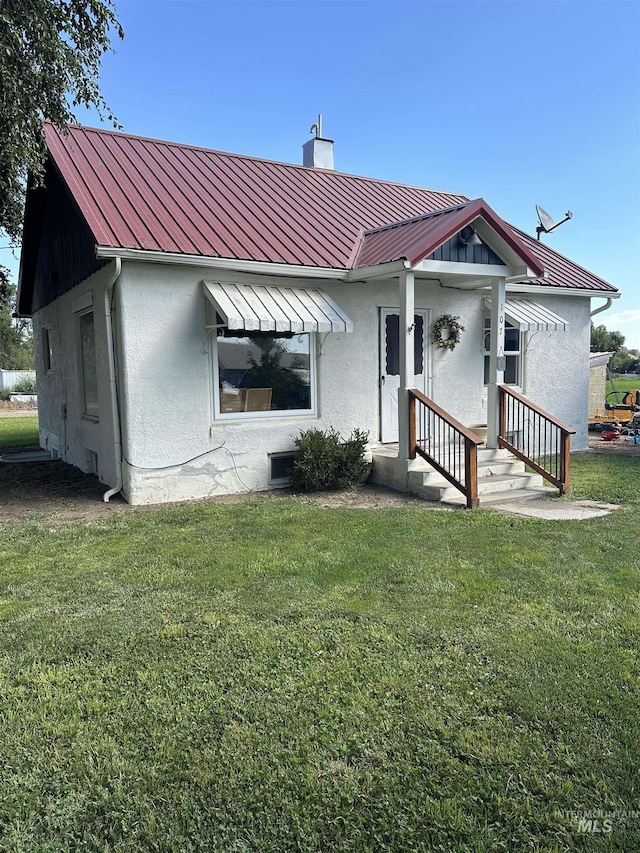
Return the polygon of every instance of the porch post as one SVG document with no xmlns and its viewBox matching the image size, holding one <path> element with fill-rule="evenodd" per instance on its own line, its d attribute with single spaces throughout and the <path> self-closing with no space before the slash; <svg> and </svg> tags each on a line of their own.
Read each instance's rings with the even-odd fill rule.
<svg viewBox="0 0 640 853">
<path fill-rule="evenodd" d="M 399 302 L 399 335 L 400 379 L 398 397 L 399 459 L 408 459 L 410 455 L 409 440 L 409 420 L 408 389 L 413 386 L 414 378 L 414 317 L 415 313 L 414 296 L 414 273 L 410 270 L 405 270 L 400 273 L 399 280 L 400 287 Z"/>
<path fill-rule="evenodd" d="M 500 277 L 492 280 L 491 289 L 490 347 L 489 377 L 487 407 L 487 448 L 498 448 L 499 414 L 499 401 L 498 386 L 503 383 L 506 364 L 504 352 L 506 288 L 505 277 Z"/>
</svg>

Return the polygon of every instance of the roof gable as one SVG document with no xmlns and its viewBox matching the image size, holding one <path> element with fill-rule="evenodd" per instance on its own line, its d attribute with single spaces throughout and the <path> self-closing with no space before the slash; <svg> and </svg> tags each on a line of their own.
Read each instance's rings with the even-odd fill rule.
<svg viewBox="0 0 640 853">
<path fill-rule="evenodd" d="M 541 277 L 545 270 L 539 259 L 519 237 L 510 226 L 501 219 L 482 198 L 471 202 L 463 203 L 450 208 L 381 227 L 365 233 L 354 267 L 365 267 L 405 258 L 414 266 L 427 257 L 467 226 L 481 220 L 490 228 L 494 235 L 512 251 L 524 265 Z"/>
</svg>

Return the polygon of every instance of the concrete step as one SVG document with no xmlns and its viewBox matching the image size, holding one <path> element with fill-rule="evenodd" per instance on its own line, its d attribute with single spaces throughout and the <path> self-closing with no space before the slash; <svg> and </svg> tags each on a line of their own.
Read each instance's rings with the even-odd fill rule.
<svg viewBox="0 0 640 853">
<path fill-rule="evenodd" d="M 478 447 L 478 490 L 480 505 L 485 506 L 501 502 L 513 501 L 558 494 L 556 489 L 546 486 L 543 478 L 539 474 L 526 471 L 524 463 L 505 449 L 491 449 Z M 388 482 L 393 487 L 400 488 L 429 501 L 438 501 L 451 506 L 465 506 L 465 497 L 424 459 L 418 457 L 409 464 L 409 471 L 405 469 L 397 484 Z M 381 467 L 397 458 L 397 451 L 379 453 L 377 448 L 372 451 L 374 459 L 374 471 L 376 464 Z M 460 471 L 463 467 L 463 460 L 458 458 Z M 449 464 L 454 460 L 452 456 L 446 458 Z M 383 477 L 379 482 L 387 482 L 387 478 Z"/>
<path fill-rule="evenodd" d="M 490 461 L 509 459 L 514 459 L 515 457 L 508 450 L 501 448 L 494 449 L 483 447 L 477 447 L 477 453 L 478 463 Z"/>
<path fill-rule="evenodd" d="M 487 478 L 499 475 L 510 474 L 519 474 L 525 472 L 525 463 L 513 456 L 492 460 L 478 461 L 478 479 Z"/>
<path fill-rule="evenodd" d="M 537 473 L 523 473 L 510 474 L 497 474 L 493 476 L 478 478 L 478 494 L 482 503 L 484 496 L 505 492 L 513 492 L 531 489 L 536 489 L 542 486 L 543 478 Z M 439 474 L 411 471 L 408 476 L 408 486 L 410 491 L 426 500 L 445 502 L 462 495 L 460 491 L 453 486 Z"/>
<path fill-rule="evenodd" d="M 480 496 L 479 497 L 480 506 L 485 507 L 518 501 L 547 497 L 558 496 L 558 490 L 554 488 L 544 488 L 516 489 L 509 491 L 492 493 Z M 458 491 L 457 494 L 446 500 L 442 501 L 443 505 L 464 507 L 466 503 L 465 497 Z"/>
<path fill-rule="evenodd" d="M 525 466 L 523 462 L 512 457 L 511 458 L 484 462 L 478 464 L 478 481 L 493 479 L 500 476 L 525 474 Z M 423 466 L 410 468 L 410 475 L 419 485 L 428 486 L 439 486 L 448 482 L 437 470 L 423 461 Z M 458 470 L 463 470 L 461 465 Z"/>
</svg>

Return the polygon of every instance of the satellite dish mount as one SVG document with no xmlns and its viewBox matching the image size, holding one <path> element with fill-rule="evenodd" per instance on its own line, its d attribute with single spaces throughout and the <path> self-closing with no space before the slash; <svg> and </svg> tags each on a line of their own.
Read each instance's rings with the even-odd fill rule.
<svg viewBox="0 0 640 853">
<path fill-rule="evenodd" d="M 565 215 L 564 219 L 557 223 L 555 223 L 551 216 L 542 208 L 538 205 L 536 205 L 536 210 L 539 222 L 539 224 L 536 228 L 537 238 L 539 242 L 541 239 L 541 233 L 550 233 L 564 223 L 572 218 L 572 211 L 568 210 Z"/>
</svg>

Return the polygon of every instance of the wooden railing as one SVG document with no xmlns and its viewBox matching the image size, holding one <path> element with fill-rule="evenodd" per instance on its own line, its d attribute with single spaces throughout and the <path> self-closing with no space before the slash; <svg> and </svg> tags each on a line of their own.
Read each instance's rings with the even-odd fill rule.
<svg viewBox="0 0 640 853">
<path fill-rule="evenodd" d="M 418 453 L 455 487 L 465 495 L 467 508 L 478 507 L 477 446 L 483 442 L 470 430 L 416 389 L 410 389 L 409 394 L 409 442 L 410 458 L 414 459 Z"/>
<path fill-rule="evenodd" d="M 559 489 L 560 494 L 566 494 L 569 488 L 570 478 L 570 437 L 576 431 L 534 404 L 525 397 L 506 385 L 500 385 L 499 390 L 499 428 L 498 443 L 500 447 L 507 449 Z"/>
</svg>

